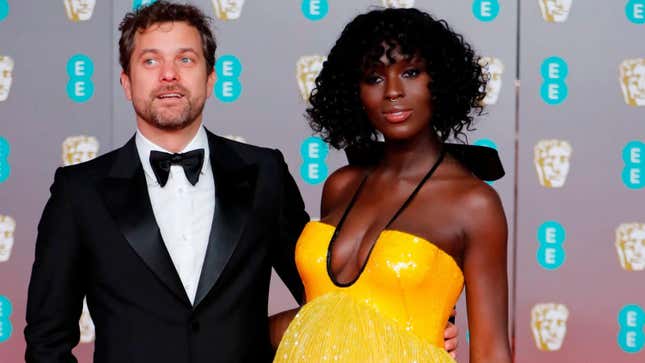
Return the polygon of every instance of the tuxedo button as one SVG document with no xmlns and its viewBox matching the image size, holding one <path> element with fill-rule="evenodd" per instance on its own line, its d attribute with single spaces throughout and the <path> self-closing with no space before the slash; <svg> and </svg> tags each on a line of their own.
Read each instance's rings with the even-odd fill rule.
<svg viewBox="0 0 645 363">
<path fill-rule="evenodd" d="M 199 321 L 195 320 L 194 320 L 192 321 L 191 322 L 191 328 L 192 332 L 198 332 L 200 329 L 200 325 Z"/>
</svg>

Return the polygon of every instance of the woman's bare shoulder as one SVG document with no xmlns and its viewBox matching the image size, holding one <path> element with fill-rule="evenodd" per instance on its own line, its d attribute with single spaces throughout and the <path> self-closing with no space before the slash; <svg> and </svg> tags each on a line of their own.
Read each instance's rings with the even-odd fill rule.
<svg viewBox="0 0 645 363">
<path fill-rule="evenodd" d="M 321 206 L 321 218 L 327 215 L 332 211 L 342 205 L 346 204 L 347 196 L 352 194 L 358 186 L 365 175 L 366 169 L 363 167 L 348 165 L 338 169 L 328 176 L 324 184 L 323 188 Z"/>
</svg>

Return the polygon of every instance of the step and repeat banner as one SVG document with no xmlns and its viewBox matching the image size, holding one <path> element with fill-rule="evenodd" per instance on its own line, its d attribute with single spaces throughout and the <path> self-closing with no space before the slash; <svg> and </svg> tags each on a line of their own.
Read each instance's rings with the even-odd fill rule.
<svg viewBox="0 0 645 363">
<path fill-rule="evenodd" d="M 346 23 L 360 13 L 378 7 L 417 7 L 444 19 L 476 49 L 490 78 L 486 96 L 487 113 L 477 119 L 477 130 L 469 134 L 468 142 L 497 148 L 507 175 L 491 185 L 500 193 L 509 222 L 510 330 L 517 362 L 642 362 L 645 358 L 645 288 L 645 110 L 645 1 L 551 0 L 191 0 L 213 19 L 218 44 L 215 89 L 205 108 L 205 125 L 212 131 L 236 140 L 281 149 L 298 184 L 311 217 L 318 218 L 322 184 L 329 174 L 347 162 L 343 153 L 331 149 L 311 132 L 303 116 L 309 93 L 326 55 Z M 86 161 L 124 144 L 135 132 L 135 115 L 119 84 L 118 24 L 126 13 L 154 0 L 0 0 L 0 363 L 23 361 L 26 291 L 34 255 L 36 227 L 57 167 Z M 81 341 L 75 352 L 80 362 L 91 362 L 95 329 L 86 306 L 80 320 Z M 273 278 L 268 312 L 273 313 L 296 306 L 282 282 Z M 457 307 L 457 322 L 460 327 L 459 361 L 468 362 L 467 315 L 463 295 Z"/>
</svg>

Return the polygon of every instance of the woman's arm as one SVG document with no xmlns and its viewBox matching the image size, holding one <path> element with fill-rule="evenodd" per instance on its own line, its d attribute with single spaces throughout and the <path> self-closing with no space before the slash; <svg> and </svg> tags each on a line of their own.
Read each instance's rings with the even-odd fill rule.
<svg viewBox="0 0 645 363">
<path fill-rule="evenodd" d="M 287 310 L 269 317 L 269 330 L 271 343 L 274 351 L 276 351 L 282 338 L 290 323 L 298 312 L 300 308 L 294 308 L 296 309 Z"/>
<path fill-rule="evenodd" d="M 464 248 L 464 270 L 467 299 L 467 306 L 470 336 L 470 361 L 474 363 L 483 362 L 491 362 L 500 363 L 511 362 L 511 355 L 508 338 L 508 294 L 507 271 L 507 223 L 500 200 L 496 192 L 486 184 L 482 183 L 477 187 L 472 189 L 465 197 L 463 219 L 465 243 Z"/>
</svg>

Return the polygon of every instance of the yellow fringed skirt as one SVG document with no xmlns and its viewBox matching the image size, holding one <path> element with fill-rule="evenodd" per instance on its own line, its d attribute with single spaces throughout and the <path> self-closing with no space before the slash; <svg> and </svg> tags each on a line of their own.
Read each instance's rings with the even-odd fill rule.
<svg viewBox="0 0 645 363">
<path fill-rule="evenodd" d="M 398 323 L 383 316 L 369 306 L 357 301 L 347 293 L 340 292 L 331 292 L 314 299 L 302 307 L 286 331 L 275 356 L 274 363 L 319 362 L 380 363 L 422 363 L 451 363 L 455 362 L 443 348 L 438 347 L 407 331 Z"/>
</svg>

